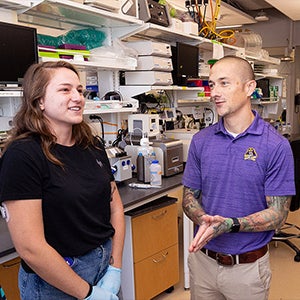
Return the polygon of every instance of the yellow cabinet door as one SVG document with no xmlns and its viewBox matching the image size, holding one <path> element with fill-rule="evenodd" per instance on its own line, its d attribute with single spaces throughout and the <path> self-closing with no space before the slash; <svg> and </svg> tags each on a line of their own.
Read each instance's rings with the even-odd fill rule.
<svg viewBox="0 0 300 300">
<path fill-rule="evenodd" d="M 0 284 L 2 287 L 5 293 L 6 298 L 9 300 L 19 300 L 20 298 L 18 286 L 18 274 L 20 263 L 20 258 L 15 258 L 15 259 L 8 261 L 4 263 L 0 264 Z"/>
<path fill-rule="evenodd" d="M 177 204 L 175 203 L 170 205 L 166 206 L 133 218 L 132 221 L 133 248 L 134 258 L 134 262 L 137 262 L 173 245 L 178 243 L 178 229 L 177 208 Z"/>
<path fill-rule="evenodd" d="M 135 283 L 135 292 L 136 300 L 148 300 L 168 289 L 179 281 L 179 265 L 178 244 L 175 245 L 149 257 L 139 262 L 134 265 Z"/>
</svg>

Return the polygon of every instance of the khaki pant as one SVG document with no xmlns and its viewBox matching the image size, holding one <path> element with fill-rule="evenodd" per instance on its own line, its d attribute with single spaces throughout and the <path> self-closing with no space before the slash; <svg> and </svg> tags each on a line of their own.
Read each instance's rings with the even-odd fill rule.
<svg viewBox="0 0 300 300">
<path fill-rule="evenodd" d="M 271 272 L 269 260 L 269 252 L 253 263 L 248 263 L 229 266 L 221 266 L 216 261 L 200 251 L 189 254 L 188 262 L 190 273 L 190 284 L 191 300 L 264 300 L 268 299 L 271 277 Z"/>
</svg>

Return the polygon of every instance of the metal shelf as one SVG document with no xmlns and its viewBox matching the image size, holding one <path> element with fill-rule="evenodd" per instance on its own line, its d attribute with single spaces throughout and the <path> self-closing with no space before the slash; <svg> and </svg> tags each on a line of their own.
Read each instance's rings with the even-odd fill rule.
<svg viewBox="0 0 300 300">
<path fill-rule="evenodd" d="M 136 85 L 134 86 L 126 85 L 124 86 L 120 86 L 119 89 L 122 95 L 128 97 L 136 96 L 137 95 L 151 91 L 159 90 L 172 91 L 199 91 L 203 89 L 202 87 L 188 87 L 184 86 L 166 85 L 160 85 L 162 86 L 156 85 Z"/>
<path fill-rule="evenodd" d="M 284 79 L 284 77 L 279 75 L 274 74 L 260 73 L 255 72 L 256 80 L 258 79 L 267 78 L 280 79 Z"/>
<path fill-rule="evenodd" d="M 240 51 L 241 48 L 225 44 L 195 35 L 185 33 L 182 31 L 176 30 L 172 28 L 162 26 L 150 23 L 145 23 L 135 32 L 135 37 L 158 40 L 172 44 L 176 42 L 186 43 L 194 45 L 199 46 L 200 49 L 204 50 L 213 51 L 213 45 L 216 43 L 221 45 L 227 49 L 235 51 Z"/>
<path fill-rule="evenodd" d="M 33 1 L 27 0 L 0 0 L 0 8 L 7 9 L 15 11 L 20 11 L 24 9 L 27 9 L 31 7 Z"/>
<path fill-rule="evenodd" d="M 23 95 L 23 94 L 22 90 L 2 90 L 4 91 L 0 91 L 0 98 L 16 97 L 22 97 Z"/>
<path fill-rule="evenodd" d="M 46 57 L 39 57 L 40 61 L 55 61 L 64 60 L 71 63 L 81 70 L 94 70 L 92 69 L 99 70 L 135 70 L 137 64 L 136 59 L 130 58 L 109 58 L 107 57 L 102 59 L 101 62 L 95 61 L 79 61 L 72 59 L 61 59 Z"/>
<path fill-rule="evenodd" d="M 137 110 L 137 108 L 124 108 L 114 109 L 110 108 L 104 109 L 99 108 L 101 109 L 90 109 L 84 110 L 83 114 L 85 115 L 98 114 L 116 113 L 129 112 L 136 112 Z"/>
<path fill-rule="evenodd" d="M 255 99 L 251 100 L 251 104 L 254 105 L 268 105 L 277 104 L 279 103 L 279 99 L 275 100 L 270 100 L 270 98 L 265 98 L 261 99 Z"/>
<path fill-rule="evenodd" d="M 31 23 L 32 24 L 60 29 L 70 30 L 75 26 L 85 26 L 99 28 L 116 28 L 124 29 L 124 26 L 140 26 L 143 22 L 134 17 L 103 10 L 86 5 L 67 0 L 45 0 L 18 15 L 18 20 L 21 22 Z"/>
<path fill-rule="evenodd" d="M 245 56 L 246 59 L 248 60 L 252 60 L 259 63 L 264 64 L 270 64 L 279 65 L 281 61 L 280 60 L 279 58 L 271 57 L 265 58 L 261 57 L 257 57 L 253 55 L 250 55 L 246 53 Z"/>
<path fill-rule="evenodd" d="M 204 38 L 195 35 L 187 34 L 181 31 L 166 27 L 150 23 L 146 23 L 134 17 L 93 7 L 68 0 L 49 0 L 39 1 L 35 0 L 30 8 L 18 13 L 18 21 L 57 29 L 70 30 L 80 26 L 91 27 L 100 29 L 103 28 L 111 28 L 114 38 L 118 37 L 123 39 L 128 37 L 154 39 L 173 44 L 177 41 L 199 46 L 199 49 L 213 52 L 214 44 L 218 44 L 224 47 L 224 49 L 231 54 L 241 56 L 245 55 L 246 59 L 251 59 L 262 63 L 279 64 L 280 60 L 272 57 L 266 58 L 259 58 L 246 54 L 243 48 L 233 46 L 221 43 Z M 18 0 L 10 0 L 11 3 Z M 0 0 L 0 6 L 3 1 Z"/>
</svg>

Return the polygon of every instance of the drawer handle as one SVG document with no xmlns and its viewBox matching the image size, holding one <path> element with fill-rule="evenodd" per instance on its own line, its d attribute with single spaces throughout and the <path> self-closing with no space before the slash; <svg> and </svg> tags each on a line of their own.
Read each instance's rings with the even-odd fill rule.
<svg viewBox="0 0 300 300">
<path fill-rule="evenodd" d="M 167 212 L 167 210 L 163 210 L 162 212 L 156 215 L 154 215 L 151 217 L 155 220 L 159 219 L 164 216 Z"/>
<path fill-rule="evenodd" d="M 164 253 L 166 254 L 162 254 L 162 257 L 159 259 L 153 259 L 151 260 L 155 263 L 159 263 L 163 261 L 167 258 L 168 252 Z"/>
<path fill-rule="evenodd" d="M 20 264 L 20 262 L 13 262 L 15 263 L 7 264 L 6 264 L 1 265 L 5 268 L 10 268 Z"/>
</svg>

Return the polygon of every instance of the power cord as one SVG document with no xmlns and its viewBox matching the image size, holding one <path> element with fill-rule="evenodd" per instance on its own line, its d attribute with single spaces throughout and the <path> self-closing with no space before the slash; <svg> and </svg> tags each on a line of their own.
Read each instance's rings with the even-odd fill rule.
<svg viewBox="0 0 300 300">
<path fill-rule="evenodd" d="M 103 122 L 104 124 L 102 117 L 97 115 L 89 115 L 89 119 L 92 120 L 98 120 L 101 126 L 101 129 L 102 137 L 100 137 L 98 136 L 104 146 L 105 146 L 106 143 L 104 137 L 104 126 Z"/>
</svg>

